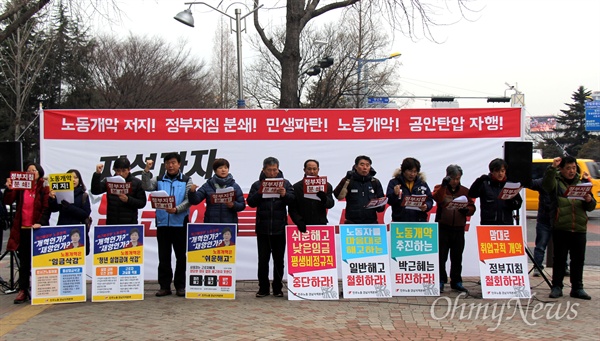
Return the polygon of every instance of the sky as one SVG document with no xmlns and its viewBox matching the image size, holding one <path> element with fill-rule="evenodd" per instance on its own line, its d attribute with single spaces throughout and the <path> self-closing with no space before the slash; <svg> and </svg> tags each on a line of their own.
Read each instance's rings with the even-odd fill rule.
<svg viewBox="0 0 600 341">
<path fill-rule="evenodd" d="M 465 14 L 467 18 L 456 22 L 457 10 L 451 7 L 435 19 L 445 23 L 456 23 L 432 28 L 438 44 L 426 39 L 411 39 L 399 33 L 390 36 L 389 52 L 401 52 L 402 56 L 397 64 L 401 90 L 395 95 L 403 96 L 501 97 L 515 93 L 506 84 L 514 86 L 525 95 L 526 114 L 530 116 L 554 115 L 567 108 L 565 103 L 572 103 L 571 95 L 581 85 L 592 91 L 600 91 L 600 0 L 473 0 L 469 6 L 477 11 Z M 121 17 L 109 24 L 102 20 L 93 21 L 94 31 L 125 36 L 130 34 L 162 37 L 166 41 L 175 44 L 182 39 L 188 41 L 192 55 L 210 62 L 215 28 L 218 20 L 226 17 L 202 5 L 193 5 L 192 10 L 195 20 L 195 29 L 174 21 L 173 16 L 188 7 L 182 0 L 115 0 L 121 10 Z M 282 9 L 265 11 L 261 10 L 261 24 L 282 24 L 285 18 Z M 250 12 L 240 2 L 252 5 L 250 0 L 236 2 L 224 0 L 225 5 L 231 4 L 227 13 L 233 17 L 235 8 L 242 8 L 242 15 Z M 491 107 L 485 100 L 458 99 L 460 107 Z M 416 99 L 408 106 L 414 108 L 432 107 L 430 100 Z M 246 39 L 243 43 L 244 62 L 255 56 Z M 256 34 L 250 15 L 243 39 Z M 284 0 L 261 1 L 270 7 L 284 6 Z M 336 12 L 313 20 L 324 22 L 336 19 Z M 215 7 L 220 1 L 205 0 Z M 441 0 L 425 0 L 443 5 Z"/>
</svg>

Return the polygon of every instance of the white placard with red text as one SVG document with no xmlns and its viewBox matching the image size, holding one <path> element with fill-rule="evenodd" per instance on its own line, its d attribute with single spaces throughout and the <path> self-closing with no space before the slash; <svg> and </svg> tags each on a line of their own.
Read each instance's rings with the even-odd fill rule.
<svg viewBox="0 0 600 341">
<path fill-rule="evenodd" d="M 104 164 L 103 176 L 111 175 L 113 163 L 119 156 L 127 156 L 131 162 L 131 172 L 140 179 L 148 158 L 154 160 L 154 175 L 163 173 L 162 155 L 174 151 L 181 153 L 183 172 L 200 186 L 213 175 L 211 164 L 215 158 L 225 158 L 231 163 L 230 171 L 246 196 L 261 172 L 263 159 L 270 156 L 278 157 L 284 177 L 293 183 L 303 179 L 303 162 L 309 158 L 320 161 L 320 173 L 335 187 L 350 169 L 357 155 L 368 155 L 384 188 L 405 157 L 415 157 L 420 161 L 430 187 L 441 182 L 448 164 L 459 164 L 464 170 L 462 181 L 467 188 L 478 177 L 487 173 L 490 160 L 503 156 L 503 143 L 508 140 L 519 141 L 523 135 L 521 108 L 455 109 L 401 109 L 223 110 L 170 109 L 150 110 L 45 110 L 42 115 L 41 136 L 41 163 L 47 173 L 59 173 L 71 168 L 78 169 L 88 189 L 96 164 Z M 256 279 L 257 254 L 254 233 L 255 209 L 248 207 L 239 214 L 237 253 L 237 279 Z M 146 208 L 140 210 L 139 222 L 145 226 L 146 278 L 154 281 L 157 277 L 157 254 L 155 214 L 149 201 Z M 467 233 L 462 275 L 471 276 L 478 274 L 476 237 L 474 233 Z M 106 195 L 92 196 L 94 224 L 104 224 L 106 217 Z M 328 211 L 329 225 L 343 224 L 345 201 L 336 201 L 334 207 Z M 205 209 L 204 203 L 191 207 L 190 223 L 202 223 Z M 391 223 L 391 208 L 379 214 L 379 223 Z M 480 213 L 476 213 L 470 224 L 478 224 Z M 429 215 L 429 222 L 434 222 L 436 206 Z"/>
<path fill-rule="evenodd" d="M 527 257 L 524 249 L 526 245 L 524 241 L 522 227 L 509 225 L 493 226 L 485 225 L 487 226 L 477 226 L 477 233 L 479 252 L 481 284 L 482 294 L 483 298 L 531 298 L 531 293 L 528 272 L 528 266 Z"/>
<path fill-rule="evenodd" d="M 319 300 L 333 300 L 338 299 L 339 295 L 337 263 L 335 241 L 335 226 L 307 226 L 307 233 L 300 233 L 296 226 L 288 225 L 286 229 L 287 266 L 288 300 L 300 300 L 304 299 Z"/>
</svg>

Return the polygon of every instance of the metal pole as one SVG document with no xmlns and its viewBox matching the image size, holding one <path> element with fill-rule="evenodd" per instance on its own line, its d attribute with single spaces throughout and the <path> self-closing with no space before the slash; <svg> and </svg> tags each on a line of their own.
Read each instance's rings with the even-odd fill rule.
<svg viewBox="0 0 600 341">
<path fill-rule="evenodd" d="M 243 86 L 242 63 L 242 51 L 241 28 L 241 18 L 240 20 L 241 13 L 241 9 L 235 9 L 236 23 L 236 29 L 237 51 L 238 77 L 238 98 L 237 105 L 238 109 L 245 108 L 245 102 L 243 94 Z"/>
<path fill-rule="evenodd" d="M 357 83 L 357 107 L 360 108 L 362 103 L 361 94 L 362 86 L 361 79 L 361 75 L 363 64 L 363 60 L 361 59 L 357 59 L 358 64 L 357 73 L 358 82 Z"/>
</svg>

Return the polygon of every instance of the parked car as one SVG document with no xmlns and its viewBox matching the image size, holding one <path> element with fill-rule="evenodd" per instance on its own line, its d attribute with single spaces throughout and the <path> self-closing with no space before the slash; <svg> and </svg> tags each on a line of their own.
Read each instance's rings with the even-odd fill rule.
<svg viewBox="0 0 600 341">
<path fill-rule="evenodd" d="M 577 159 L 578 169 L 579 174 L 586 172 L 590 174 L 592 185 L 592 192 L 597 202 L 596 209 L 600 209 L 600 163 L 590 159 Z M 553 159 L 533 159 L 532 170 L 532 179 L 542 178 L 548 166 L 552 165 Z M 539 195 L 537 191 L 526 189 L 526 210 L 538 210 L 538 199 Z"/>
</svg>

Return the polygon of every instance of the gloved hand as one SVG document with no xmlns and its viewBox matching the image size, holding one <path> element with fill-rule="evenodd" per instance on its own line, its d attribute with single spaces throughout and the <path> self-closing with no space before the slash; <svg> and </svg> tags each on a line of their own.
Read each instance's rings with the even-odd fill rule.
<svg viewBox="0 0 600 341">
<path fill-rule="evenodd" d="M 298 229 L 301 233 L 303 233 L 307 232 L 306 224 L 305 223 L 301 223 L 296 225 Z"/>
<path fill-rule="evenodd" d="M 346 177 L 345 178 L 349 180 L 352 178 L 353 172 L 354 171 L 347 171 Z"/>
<path fill-rule="evenodd" d="M 61 203 L 64 208 L 68 208 L 70 204 L 68 201 L 64 200 L 62 200 Z"/>
<path fill-rule="evenodd" d="M 446 176 L 443 180 L 441 185 L 442 187 L 446 187 L 448 186 L 451 179 L 451 177 L 450 176 Z"/>
<path fill-rule="evenodd" d="M 322 191 L 318 191 L 316 194 L 319 199 L 323 202 L 325 202 L 327 199 L 327 195 L 326 193 Z"/>
<path fill-rule="evenodd" d="M 469 211 L 468 208 L 461 208 L 457 210 L 462 214 L 467 215 Z"/>
</svg>

